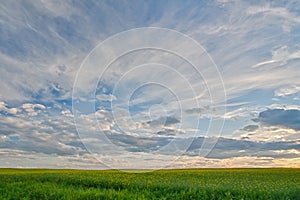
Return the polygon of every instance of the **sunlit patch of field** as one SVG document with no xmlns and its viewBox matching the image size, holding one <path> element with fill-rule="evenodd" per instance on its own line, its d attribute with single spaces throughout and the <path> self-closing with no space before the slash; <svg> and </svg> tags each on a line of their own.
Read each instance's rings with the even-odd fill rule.
<svg viewBox="0 0 300 200">
<path fill-rule="evenodd" d="M 300 199 L 300 169 L 193 169 L 171 170 L 162 170 L 145 173 L 138 171 L 135 173 L 129 173 L 113 170 L 96 171 L 88 170 L 64 170 L 30 169 L 0 169 L 0 199 L 285 199 Z"/>
</svg>

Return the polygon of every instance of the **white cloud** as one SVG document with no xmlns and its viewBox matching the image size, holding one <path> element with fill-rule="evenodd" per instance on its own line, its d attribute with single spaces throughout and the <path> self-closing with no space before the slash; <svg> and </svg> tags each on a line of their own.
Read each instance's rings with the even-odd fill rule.
<svg viewBox="0 0 300 200">
<path fill-rule="evenodd" d="M 294 141 L 298 140 L 300 135 L 300 131 L 295 130 L 293 129 L 275 126 L 262 126 L 262 125 L 258 127 L 260 128 L 251 131 L 243 130 L 238 130 L 234 132 L 235 138 L 242 139 L 253 141 Z"/>
<path fill-rule="evenodd" d="M 74 117 L 70 110 L 66 109 L 68 110 L 63 110 L 62 109 L 61 114 L 67 117 Z"/>
<path fill-rule="evenodd" d="M 45 106 L 41 104 L 36 104 L 26 103 L 22 105 L 21 108 L 25 110 L 28 114 L 30 116 L 35 116 L 39 114 L 39 112 L 40 114 L 42 110 L 46 109 L 46 107 Z"/>
<path fill-rule="evenodd" d="M 20 109 L 12 107 L 12 108 L 7 107 L 7 104 L 4 102 L 0 102 L 0 111 L 3 111 L 8 113 L 11 114 L 15 115 L 16 114 L 21 111 L 20 110 Z"/>
<path fill-rule="evenodd" d="M 288 61 L 291 61 L 295 59 L 299 59 L 300 57 L 300 52 L 299 50 L 295 50 L 294 52 L 289 51 L 287 46 L 285 45 L 283 46 L 282 46 L 273 50 L 272 51 L 272 58 L 271 60 L 263 61 L 252 66 L 252 68 L 265 67 L 272 68 L 280 66 L 286 65 Z"/>
<path fill-rule="evenodd" d="M 259 108 L 255 106 L 244 106 L 242 107 L 241 107 L 231 111 L 229 111 L 223 116 L 225 119 L 234 120 L 240 120 L 242 118 L 247 118 L 256 116 L 259 112 L 260 108 Z"/>
<path fill-rule="evenodd" d="M 282 97 L 295 94 L 299 92 L 300 92 L 300 86 L 295 85 L 291 85 L 293 86 L 282 87 L 276 90 L 275 91 L 275 96 L 278 97 Z"/>
<path fill-rule="evenodd" d="M 300 23 L 300 17 L 294 14 L 289 12 L 285 7 L 271 7 L 270 3 L 269 5 L 268 3 L 267 5 L 259 7 L 257 6 L 253 6 L 248 8 L 247 10 L 248 14 L 253 15 L 259 14 L 261 13 L 272 16 L 278 17 L 282 19 L 286 19 L 292 22 L 296 23 Z"/>
<path fill-rule="evenodd" d="M 0 102 L 0 109 L 2 110 L 6 110 L 7 108 L 6 107 L 6 103 L 4 102 Z"/>
<path fill-rule="evenodd" d="M 102 101 L 113 101 L 118 99 L 113 95 L 111 94 L 108 95 L 104 94 L 98 94 L 100 95 L 96 95 L 96 99 Z"/>
<path fill-rule="evenodd" d="M 300 110 L 300 105 L 296 105 L 288 104 L 290 105 L 284 104 L 270 104 L 272 105 L 268 106 L 268 109 L 282 109 L 291 110 L 293 109 Z"/>
<path fill-rule="evenodd" d="M 57 1 L 51 1 L 41 0 L 40 4 L 41 3 L 42 4 L 41 7 L 43 7 L 47 9 L 49 11 L 55 16 L 59 16 L 68 18 L 71 17 L 72 14 L 76 13 L 76 11 L 79 11 L 71 5 L 71 1 L 67 0 L 63 2 Z M 58 3 L 61 6 L 57 6 Z"/>
</svg>

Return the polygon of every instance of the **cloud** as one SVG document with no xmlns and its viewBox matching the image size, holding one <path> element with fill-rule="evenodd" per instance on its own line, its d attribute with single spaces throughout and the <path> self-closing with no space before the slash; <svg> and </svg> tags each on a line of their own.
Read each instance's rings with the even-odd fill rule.
<svg viewBox="0 0 300 200">
<path fill-rule="evenodd" d="M 6 103 L 4 102 L 0 102 L 0 108 L 1 110 L 5 110 L 6 108 Z"/>
<path fill-rule="evenodd" d="M 208 164 L 205 166 L 213 166 L 228 159 L 235 160 L 239 158 L 248 157 L 259 159 L 257 157 L 272 159 L 272 163 L 274 159 L 294 159 L 298 157 L 300 148 L 299 143 L 291 141 L 271 142 L 250 141 L 221 138 L 206 158 L 201 158 L 200 152 L 204 139 L 203 137 L 189 138 L 180 138 L 176 135 L 181 135 L 183 131 L 176 129 L 166 128 L 154 135 L 148 136 L 143 136 L 136 134 L 119 132 L 113 129 L 110 123 L 110 128 L 105 131 L 106 136 L 111 143 L 122 149 L 122 155 L 114 156 L 116 160 L 111 160 L 113 166 L 117 166 L 118 160 L 123 156 L 126 161 L 126 156 L 131 156 L 131 159 L 138 160 L 145 158 L 152 160 L 157 166 L 161 166 L 157 156 L 154 152 L 160 152 L 159 157 L 164 158 L 171 162 L 179 155 L 184 154 L 184 156 L 175 162 L 173 166 L 180 166 L 181 161 L 186 159 L 190 161 L 204 159 Z M 76 131 L 71 119 L 67 115 L 49 119 L 47 113 L 42 112 L 35 115 L 31 116 L 31 112 L 25 112 L 16 117 L 1 117 L 0 121 L 3 132 L 0 142 L 0 147 L 3 151 L 2 158 L 7 158 L 7 165 L 12 162 L 13 157 L 19 159 L 23 156 L 24 158 L 23 162 L 15 161 L 16 165 L 22 163 L 22 166 L 26 166 L 26 160 L 36 154 L 34 164 L 42 160 L 42 165 L 35 164 L 41 166 L 46 165 L 54 167 L 62 167 L 63 161 L 65 162 L 65 166 L 84 167 L 83 162 L 89 162 L 88 166 L 92 168 L 96 167 L 95 160 L 91 157 L 87 159 L 83 158 L 86 154 L 85 146 L 77 136 Z M 114 155 L 116 150 L 103 146 L 102 152 L 93 152 L 99 153 L 96 157 L 105 163 L 108 158 L 101 154 Z M 81 124 L 76 124 L 85 128 L 90 127 L 88 131 L 92 130 L 91 121 L 93 114 L 82 116 Z M 102 143 L 94 138 L 86 138 L 81 134 L 84 144 L 93 143 L 97 145 Z M 176 124 L 179 120 L 174 117 L 169 117 L 169 125 Z M 109 112 L 105 111 L 99 111 L 103 119 L 110 116 Z M 258 131 L 253 127 L 249 126 L 243 131 Z M 32 105 L 24 105 L 25 109 L 35 107 Z M 22 152 L 14 156 L 8 152 Z M 48 157 L 51 161 L 45 161 L 41 156 Z M 68 115 L 69 111 L 63 110 L 65 114 Z M 143 167 L 143 160 L 138 165 Z M 208 142 L 215 140 L 208 138 Z M 55 163 L 58 158 L 59 155 L 59 163 Z M 128 168 L 135 166 L 128 164 Z M 188 144 L 189 148 L 185 149 Z"/>
<path fill-rule="evenodd" d="M 2 52 L 3 72 L 3 87 L 1 98 L 6 99 L 31 99 L 42 92 L 44 96 L 54 98 L 54 96 L 49 94 L 57 89 L 69 97 L 76 71 L 85 55 L 98 43 L 113 33 L 135 27 L 141 27 L 141 24 L 166 27 L 175 29 L 196 37 L 208 49 L 212 46 L 216 47 L 210 51 L 220 68 L 228 89 L 228 95 L 233 95 L 245 89 L 286 84 L 286 77 L 294 70 L 290 67 L 286 69 L 287 73 L 283 76 L 282 70 L 272 72 L 266 71 L 249 71 L 243 67 L 247 61 L 254 65 L 260 62 L 266 62 L 269 50 L 272 55 L 272 49 L 276 46 L 293 46 L 287 39 L 295 36 L 278 31 L 278 35 L 274 35 L 274 40 L 267 39 L 273 32 L 268 24 L 272 24 L 276 15 L 290 23 L 292 29 L 297 25 L 299 17 L 283 6 L 276 6 L 243 2 L 228 3 L 223 5 L 226 9 L 220 6 L 220 2 L 212 2 L 210 8 L 218 11 L 212 12 L 205 8 L 206 4 L 196 3 L 184 3 L 176 1 L 171 4 L 158 2 L 138 4 L 131 8 L 138 12 L 133 14 L 131 9 L 121 13 L 118 5 L 105 2 L 92 2 L 94 10 L 86 12 L 89 7 L 88 3 L 80 3 L 65 1 L 59 9 L 54 9 L 53 3 L 28 1 L 28 6 L 20 4 L 4 4 L 2 9 L 8 11 L 1 13 L 5 23 L 4 27 Z M 211 37 L 204 35 L 211 30 L 219 30 Z M 257 56 L 252 50 L 258 49 L 264 54 Z M 118 19 L 107 17 L 113 13 L 118 14 Z M 297 49 L 291 48 L 290 54 L 297 54 Z M 56 73 L 60 66 L 65 66 L 66 69 Z M 26 77 L 36 77 L 30 82 L 26 81 Z M 234 71 L 237 78 L 231 79 L 232 71 Z M 215 77 L 205 77 L 209 83 Z M 151 12 L 152 6 L 156 6 L 155 13 Z M 261 13 L 265 13 L 264 20 L 261 20 Z M 108 24 L 104 21 L 108 18 L 112 21 Z M 46 17 L 41 20 L 37 20 L 41 15 Z M 58 83 L 59 87 L 54 87 L 53 83 Z M 292 80 L 297 81 L 297 76 L 294 76 Z M 14 79 L 15 84 L 11 84 L 10 80 Z M 244 7 L 249 12 L 242 12 Z M 18 80 L 13 76 L 18 73 Z M 255 77 L 255 82 L 249 77 Z M 177 88 L 181 85 L 175 82 Z M 182 85 L 182 91 L 187 88 Z M 123 7 L 128 6 L 125 1 Z M 11 45 L 6 41 L 13 41 Z M 280 81 L 273 81 L 283 77 Z M 211 16 L 210 18 L 204 17 L 204 15 Z M 262 26 L 264 31 L 259 31 Z M 235 35 L 235 41 L 231 42 Z M 38 69 L 39 74 L 34 73 Z M 76 60 L 73 55 L 78 56 Z M 100 18 L 98 13 L 102 13 Z"/>
<path fill-rule="evenodd" d="M 249 105 L 250 106 L 244 105 L 245 106 L 240 106 L 237 108 L 232 108 L 226 112 L 223 116 L 219 116 L 224 118 L 230 120 L 238 121 L 242 119 L 256 116 L 261 108 L 257 107 L 259 106 L 255 106 Z"/>
<path fill-rule="evenodd" d="M 296 130 L 300 130 L 300 110 L 293 109 L 289 110 L 281 109 L 270 109 L 259 113 L 258 120 L 263 124 L 274 126 L 281 126 L 294 129 Z"/>
<path fill-rule="evenodd" d="M 165 128 L 162 130 L 157 132 L 158 135 L 170 136 L 181 135 L 179 134 L 183 134 L 186 132 L 183 130 L 173 129 L 169 128 Z"/>
<path fill-rule="evenodd" d="M 162 147 L 166 145 L 170 142 L 171 138 L 165 137 L 142 137 L 129 135 L 121 134 L 108 134 L 108 138 L 115 144 L 124 148 L 125 151 L 128 151 L 127 154 L 130 154 L 130 152 L 143 152 L 147 153 L 153 151 L 155 151 Z"/>
<path fill-rule="evenodd" d="M 26 151 L 10 149 L 11 148 L 0 148 L 0 166 L 1 168 L 9 166 L 16 168 L 58 168 L 81 169 L 107 169 L 107 166 L 105 166 L 91 155 L 89 154 L 85 154 L 80 156 L 76 155 L 66 155 L 62 156 L 45 154 L 37 152 L 34 153 Z"/>
<path fill-rule="evenodd" d="M 40 111 L 46 109 L 46 107 L 45 106 L 41 104 L 36 104 L 26 103 L 22 105 L 21 108 L 25 110 L 29 116 L 34 116 L 38 115 L 38 113 L 42 112 Z"/>
<path fill-rule="evenodd" d="M 290 104 L 272 104 L 268 106 L 268 109 L 278 109 L 293 110 L 300 110 L 300 105 Z"/>
<path fill-rule="evenodd" d="M 260 127 L 257 125 L 249 125 L 245 126 L 242 130 L 244 131 L 251 132 L 256 130 Z"/>
<path fill-rule="evenodd" d="M 287 8 L 281 7 L 271 7 L 270 3 L 265 5 L 260 7 L 256 6 L 252 6 L 248 8 L 247 12 L 251 15 L 255 15 L 258 14 L 263 13 L 266 15 L 274 16 L 277 17 L 286 19 L 292 22 L 299 23 L 300 23 L 300 17 L 290 12 L 289 11 Z"/>
<path fill-rule="evenodd" d="M 205 106 L 193 108 L 189 108 L 185 110 L 186 113 L 190 115 L 195 115 L 201 117 L 205 117 L 209 118 L 212 117 L 213 111 L 216 111 L 218 109 L 217 106 L 213 107 L 211 105 L 207 105 Z M 228 106 L 227 104 L 226 106 Z"/>
<path fill-rule="evenodd" d="M 169 126 L 180 123 L 180 119 L 176 118 L 178 117 L 173 116 L 169 116 L 163 117 L 163 116 L 156 119 L 142 123 L 145 124 L 146 124 L 150 126 L 150 127 L 155 126 Z"/>
<path fill-rule="evenodd" d="M 67 117 L 74 117 L 70 110 L 66 109 L 68 110 L 63 110 L 62 109 L 61 114 Z"/>
<path fill-rule="evenodd" d="M 104 94 L 98 94 L 100 95 L 96 95 L 96 99 L 102 101 L 113 101 L 118 99 L 113 95 L 111 94 L 108 95 Z"/>
<path fill-rule="evenodd" d="M 225 138 L 220 138 L 210 153 L 205 157 L 210 158 L 216 158 L 221 159 L 237 157 L 250 156 L 256 156 L 278 158 L 289 158 L 287 157 L 297 158 L 300 153 L 300 144 L 293 142 L 259 142 L 243 140 L 237 140 Z M 203 138 L 196 138 L 192 143 L 186 153 L 188 155 L 194 156 L 198 156 L 201 148 L 201 144 L 203 143 Z M 284 151 L 280 152 L 280 150 L 291 150 L 289 151 Z"/>
<path fill-rule="evenodd" d="M 295 59 L 299 59 L 300 57 L 300 51 L 298 50 L 297 50 L 294 52 L 289 52 L 288 48 L 287 46 L 283 46 L 281 47 L 273 50 L 272 53 L 272 59 L 255 64 L 252 68 L 263 67 L 273 68 L 287 64 L 288 61 L 292 61 Z"/>
<path fill-rule="evenodd" d="M 3 112 L 14 115 L 18 113 L 19 111 L 20 113 L 20 109 L 12 107 L 10 108 L 6 106 L 8 105 L 4 102 L 0 102 L 0 113 L 1 111 Z"/>
<path fill-rule="evenodd" d="M 8 107 L 5 103 L 1 103 L 1 110 L 10 110 L 15 109 L 18 113 L 10 116 L 0 115 L 1 136 L 0 149 L 5 149 L 18 150 L 30 153 L 39 153 L 51 155 L 76 155 L 86 153 L 85 149 L 81 143 L 74 125 L 72 118 L 69 118 L 71 113 L 65 110 L 60 111 L 67 116 L 60 116 L 56 114 L 56 117 L 49 117 L 53 111 L 47 110 L 45 105 L 40 104 L 24 103 L 17 107 Z"/>
<path fill-rule="evenodd" d="M 252 125 L 245 126 L 244 128 L 234 131 L 232 138 L 234 138 L 240 140 L 246 140 L 258 142 L 282 142 L 286 141 L 293 142 L 293 141 L 298 143 L 300 134 L 299 130 L 291 129 L 293 128 L 288 128 L 281 126 L 275 126 L 260 124 L 260 126 Z"/>
<path fill-rule="evenodd" d="M 300 92 L 300 86 L 293 85 L 289 87 L 283 87 L 276 90 L 275 91 L 275 96 L 278 97 L 283 97 L 296 94 L 299 92 Z"/>
<path fill-rule="evenodd" d="M 124 156 L 135 155 L 134 152 L 142 152 L 153 158 L 158 154 L 163 155 L 177 156 L 184 155 L 194 157 L 204 157 L 199 152 L 207 150 L 211 152 L 205 158 L 213 158 L 222 159 L 247 156 L 256 156 L 276 158 L 297 158 L 300 153 L 300 143 L 293 141 L 254 141 L 238 139 L 222 138 L 224 137 L 219 138 L 213 149 L 202 149 L 205 137 L 184 138 L 176 137 L 171 130 L 162 134 L 157 134 L 156 136 L 148 137 L 136 135 L 124 134 L 118 133 L 110 134 L 108 131 L 107 135 L 108 139 L 115 145 L 115 152 L 121 147 L 122 152 L 119 156 L 123 155 Z M 206 137 L 205 143 L 215 142 L 215 138 Z M 105 152 L 110 153 L 104 147 L 101 152 L 96 151 L 99 155 Z M 141 163 L 143 159 L 141 158 Z"/>
</svg>

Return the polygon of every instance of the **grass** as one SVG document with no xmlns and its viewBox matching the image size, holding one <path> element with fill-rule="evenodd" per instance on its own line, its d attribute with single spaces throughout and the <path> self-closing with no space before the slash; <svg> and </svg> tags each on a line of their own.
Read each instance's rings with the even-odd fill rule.
<svg viewBox="0 0 300 200">
<path fill-rule="evenodd" d="M 173 170 L 163 170 L 146 173 L 129 173 L 113 170 L 98 171 L 76 170 L 18 169 L 0 169 L 0 199 L 188 199 L 244 199 L 280 199 L 284 200 L 293 199 L 300 199 L 300 169 L 195 169 Z"/>
</svg>

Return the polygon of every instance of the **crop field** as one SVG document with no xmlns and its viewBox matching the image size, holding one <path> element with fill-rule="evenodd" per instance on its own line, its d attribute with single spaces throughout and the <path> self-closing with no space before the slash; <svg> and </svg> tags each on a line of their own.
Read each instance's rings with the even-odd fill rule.
<svg viewBox="0 0 300 200">
<path fill-rule="evenodd" d="M 245 199 L 300 199 L 300 169 L 195 169 L 173 170 L 162 170 L 145 173 L 129 173 L 113 170 L 96 171 L 80 170 L 25 169 L 0 169 L 0 199 Z"/>
</svg>

